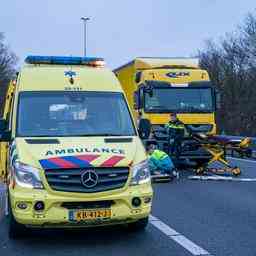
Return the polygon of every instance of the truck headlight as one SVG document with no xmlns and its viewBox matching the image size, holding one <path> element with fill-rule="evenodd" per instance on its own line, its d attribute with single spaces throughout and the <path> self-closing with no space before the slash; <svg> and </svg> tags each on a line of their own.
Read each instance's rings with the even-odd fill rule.
<svg viewBox="0 0 256 256">
<path fill-rule="evenodd" d="M 140 163 L 133 166 L 132 169 L 132 176 L 131 185 L 137 185 L 146 183 L 150 181 L 150 172 L 147 160 L 141 162 Z"/>
<path fill-rule="evenodd" d="M 22 187 L 39 189 L 43 189 L 44 188 L 40 177 L 39 174 L 39 170 L 33 167 L 22 163 L 17 161 L 14 165 L 14 174 L 15 180 L 18 185 Z"/>
</svg>

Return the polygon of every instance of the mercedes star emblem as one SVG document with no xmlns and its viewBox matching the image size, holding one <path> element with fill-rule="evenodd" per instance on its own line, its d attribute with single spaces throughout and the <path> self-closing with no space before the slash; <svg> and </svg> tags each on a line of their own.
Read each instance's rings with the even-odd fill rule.
<svg viewBox="0 0 256 256">
<path fill-rule="evenodd" d="M 87 188 L 92 188 L 96 186 L 98 182 L 99 177 L 98 176 L 96 172 L 92 170 L 88 170 L 84 172 L 81 176 L 81 181 L 83 186 Z"/>
</svg>

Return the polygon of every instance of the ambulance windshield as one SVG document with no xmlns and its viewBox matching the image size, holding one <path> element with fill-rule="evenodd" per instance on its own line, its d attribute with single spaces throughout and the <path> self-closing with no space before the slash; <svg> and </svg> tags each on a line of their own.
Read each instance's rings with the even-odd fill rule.
<svg viewBox="0 0 256 256">
<path fill-rule="evenodd" d="M 26 137 L 63 136 L 131 136 L 135 135 L 135 131 L 133 123 L 124 98 L 121 93 L 107 92 L 44 92 L 20 92 L 19 97 L 17 123 L 17 136 Z"/>
</svg>

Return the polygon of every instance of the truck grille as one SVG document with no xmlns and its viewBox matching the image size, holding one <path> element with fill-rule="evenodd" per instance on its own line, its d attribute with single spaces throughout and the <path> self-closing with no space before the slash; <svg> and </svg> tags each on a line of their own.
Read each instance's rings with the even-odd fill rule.
<svg viewBox="0 0 256 256">
<path fill-rule="evenodd" d="M 115 168 L 102 168 L 64 169 L 59 169 L 55 170 L 49 169 L 45 171 L 46 178 L 49 185 L 53 190 L 58 191 L 72 192 L 85 193 L 92 193 L 118 189 L 124 187 L 128 179 L 129 169 L 124 167 L 124 168 L 117 167 Z M 89 187 L 85 186 L 82 182 L 83 176 L 87 171 L 93 171 L 93 173 L 96 173 L 97 179 L 96 184 L 92 184 L 88 182 Z"/>
</svg>

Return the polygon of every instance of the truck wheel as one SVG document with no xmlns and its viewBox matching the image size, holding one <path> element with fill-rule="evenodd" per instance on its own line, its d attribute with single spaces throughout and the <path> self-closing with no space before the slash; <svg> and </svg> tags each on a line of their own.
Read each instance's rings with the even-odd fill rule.
<svg viewBox="0 0 256 256">
<path fill-rule="evenodd" d="M 141 231 L 145 230 L 146 226 L 147 228 L 148 222 L 148 217 L 141 219 L 133 223 L 128 224 L 128 229 L 131 231 Z"/>
<path fill-rule="evenodd" d="M 23 225 L 18 223 L 15 219 L 12 212 L 12 210 L 9 206 L 9 212 L 8 216 L 9 222 L 9 238 L 12 239 L 17 239 L 23 237 L 25 237 L 24 236 L 26 232 L 26 227 Z"/>
</svg>

